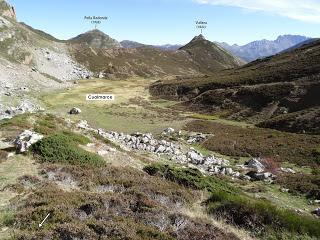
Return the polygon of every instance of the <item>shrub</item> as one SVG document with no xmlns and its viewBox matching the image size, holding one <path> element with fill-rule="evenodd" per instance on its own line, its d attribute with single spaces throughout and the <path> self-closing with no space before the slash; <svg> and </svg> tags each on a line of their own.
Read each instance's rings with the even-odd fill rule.
<svg viewBox="0 0 320 240">
<path fill-rule="evenodd" d="M 278 232 L 286 231 L 290 233 L 307 234 L 316 237 L 320 237 L 320 222 L 312 217 L 300 216 L 290 210 L 278 208 L 268 201 L 260 199 L 255 199 L 251 198 L 239 190 L 231 186 L 226 182 L 221 179 L 217 179 L 209 176 L 203 176 L 199 170 L 187 168 L 172 167 L 162 164 L 154 164 L 144 168 L 144 170 L 151 175 L 159 175 L 171 181 L 177 182 L 182 185 L 201 190 L 206 190 L 210 192 L 211 196 L 206 202 L 207 209 L 209 213 L 217 216 L 226 218 L 229 222 L 248 229 L 260 235 L 266 234 L 267 231 Z"/>
<path fill-rule="evenodd" d="M 293 174 L 283 174 L 279 176 L 278 177 L 277 182 L 282 186 L 289 189 L 291 193 L 296 194 L 303 194 L 310 198 L 320 199 L 320 174 L 311 175 L 309 174 L 298 173 L 298 174 L 291 175 Z M 315 169 L 313 173 L 317 173 Z"/>
<path fill-rule="evenodd" d="M 58 119 L 52 115 L 50 114 L 46 115 L 44 115 L 39 118 L 36 122 L 34 130 L 39 133 L 43 134 L 44 135 L 49 135 L 55 133 L 57 130 L 58 132 Z"/>
<path fill-rule="evenodd" d="M 86 151 L 77 146 L 77 144 L 82 144 L 90 142 L 88 139 L 80 135 L 69 132 L 63 132 L 48 137 L 43 139 L 35 144 L 31 146 L 31 150 L 36 154 L 37 154 L 42 162 L 61 163 L 65 164 L 78 165 L 84 166 L 85 165 L 89 165 L 99 167 L 105 165 L 104 160 L 99 156 L 95 154 Z"/>
<path fill-rule="evenodd" d="M 217 179 L 213 177 L 205 176 L 197 169 L 187 168 L 172 167 L 168 165 L 162 164 L 151 164 L 153 165 L 145 166 L 144 171 L 151 175 L 158 175 L 167 179 L 171 181 L 187 187 L 199 190 L 207 190 L 210 192 L 218 190 L 216 189 L 223 190 L 229 192 L 229 191 L 238 192 L 238 190 L 225 182 L 221 180 Z"/>
</svg>

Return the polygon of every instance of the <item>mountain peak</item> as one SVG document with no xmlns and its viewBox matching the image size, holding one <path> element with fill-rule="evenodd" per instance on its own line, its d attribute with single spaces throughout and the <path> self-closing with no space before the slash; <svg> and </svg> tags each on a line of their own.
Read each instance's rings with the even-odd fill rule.
<svg viewBox="0 0 320 240">
<path fill-rule="evenodd" d="M 108 35 L 106 34 L 100 30 L 98 29 L 93 29 L 91 30 L 90 30 L 84 33 L 85 34 L 96 34 L 106 36 Z"/>
<path fill-rule="evenodd" d="M 103 49 L 108 48 L 121 48 L 121 44 L 117 41 L 98 29 L 93 29 L 77 36 L 77 37 L 70 39 L 69 42 L 74 43 L 82 44 L 86 44 L 94 48 L 99 48 Z"/>
<path fill-rule="evenodd" d="M 194 37 L 191 42 L 196 41 L 206 40 L 206 38 L 201 34 L 199 35 Z"/>
</svg>

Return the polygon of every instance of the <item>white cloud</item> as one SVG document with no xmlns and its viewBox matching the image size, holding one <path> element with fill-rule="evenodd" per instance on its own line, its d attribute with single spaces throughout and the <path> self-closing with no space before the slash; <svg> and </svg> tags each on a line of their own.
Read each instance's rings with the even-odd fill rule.
<svg viewBox="0 0 320 240">
<path fill-rule="evenodd" d="M 196 2 L 202 4 L 207 4 L 227 6 L 232 6 L 257 11 L 262 11 L 272 13 L 283 16 L 293 19 L 309 22 L 320 23 L 320 0 L 193 0 Z"/>
</svg>

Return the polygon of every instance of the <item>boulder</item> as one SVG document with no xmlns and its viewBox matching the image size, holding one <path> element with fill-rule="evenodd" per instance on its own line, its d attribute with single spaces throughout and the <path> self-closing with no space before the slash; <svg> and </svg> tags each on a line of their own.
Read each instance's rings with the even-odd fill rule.
<svg viewBox="0 0 320 240">
<path fill-rule="evenodd" d="M 82 112 L 81 109 L 74 107 L 69 111 L 70 114 L 75 115 L 80 114 Z"/>
<path fill-rule="evenodd" d="M 265 166 L 261 163 L 259 158 L 254 158 L 252 159 L 245 164 L 246 167 L 256 170 L 259 173 L 263 172 L 265 170 Z"/>
<path fill-rule="evenodd" d="M 319 217 L 320 217 L 320 208 L 316 208 L 318 209 L 315 209 L 312 213 Z"/>
<path fill-rule="evenodd" d="M 14 142 L 16 149 L 18 153 L 22 153 L 26 152 L 31 145 L 37 142 L 43 138 L 43 135 L 33 132 L 29 130 L 26 130 L 18 136 Z"/>
</svg>

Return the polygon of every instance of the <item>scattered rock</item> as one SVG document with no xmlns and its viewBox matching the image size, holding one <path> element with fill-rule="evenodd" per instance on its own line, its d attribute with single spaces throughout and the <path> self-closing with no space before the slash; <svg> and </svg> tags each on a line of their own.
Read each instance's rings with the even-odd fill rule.
<svg viewBox="0 0 320 240">
<path fill-rule="evenodd" d="M 31 145 L 37 142 L 43 138 L 43 135 L 33 132 L 29 130 L 25 130 L 24 132 L 20 134 L 14 142 L 16 149 L 18 153 L 22 153 L 26 152 Z"/>
<path fill-rule="evenodd" d="M 166 129 L 161 133 L 164 135 L 169 135 L 175 132 L 175 129 L 174 129 L 170 127 Z"/>
<path fill-rule="evenodd" d="M 25 100 L 21 102 L 21 104 L 17 107 L 8 107 L 4 110 L 2 112 L 0 107 L 0 120 L 3 119 L 9 119 L 15 116 L 16 115 L 27 113 L 32 113 L 37 112 L 43 110 L 42 108 L 34 104 L 28 100 Z"/>
<path fill-rule="evenodd" d="M 98 76 L 98 78 L 102 79 L 105 78 L 105 74 L 102 72 L 100 72 Z"/>
<path fill-rule="evenodd" d="M 280 191 L 284 193 L 288 193 L 289 191 L 289 189 L 285 188 L 281 188 Z"/>
<path fill-rule="evenodd" d="M 77 124 L 77 127 L 81 129 L 86 129 L 84 130 L 89 129 L 89 126 L 87 122 L 88 121 L 82 120 Z"/>
<path fill-rule="evenodd" d="M 110 151 L 105 150 L 101 150 L 97 152 L 98 155 L 103 156 L 107 155 L 109 152 Z"/>
<path fill-rule="evenodd" d="M 193 144 L 202 142 L 206 140 L 207 138 L 207 136 L 203 134 L 199 133 L 195 134 L 190 135 L 187 141 L 188 144 Z"/>
</svg>

